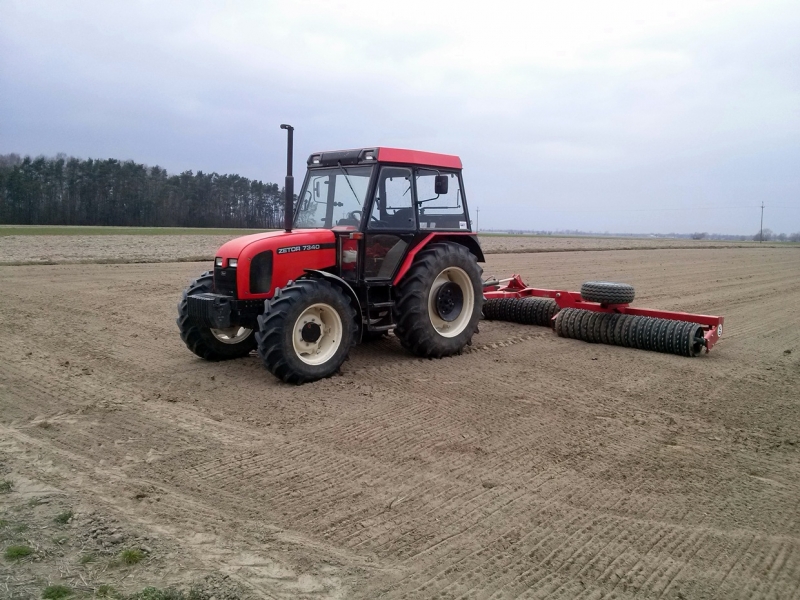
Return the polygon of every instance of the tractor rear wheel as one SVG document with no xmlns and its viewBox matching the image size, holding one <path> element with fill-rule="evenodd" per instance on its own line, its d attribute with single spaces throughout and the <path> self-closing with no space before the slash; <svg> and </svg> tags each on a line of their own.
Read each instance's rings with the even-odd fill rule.
<svg viewBox="0 0 800 600">
<path fill-rule="evenodd" d="M 450 242 L 431 244 L 417 255 L 410 269 L 398 287 L 397 310 L 398 314 L 397 325 L 394 331 L 403 346 L 418 356 L 439 358 L 461 352 L 477 331 L 483 304 L 481 270 L 475 256 L 464 246 Z"/>
<path fill-rule="evenodd" d="M 345 360 L 355 340 L 356 326 L 356 314 L 348 298 L 339 288 L 324 280 L 318 279 L 303 279 L 291 283 L 277 292 L 273 298 L 265 301 L 265 312 L 258 317 L 259 330 L 256 334 L 259 355 L 265 367 L 277 377 L 286 382 L 300 384 L 321 379 L 334 374 Z"/>
<path fill-rule="evenodd" d="M 178 313 L 177 324 L 180 331 L 181 338 L 190 350 L 202 358 L 213 361 L 239 358 L 248 355 L 256 346 L 254 330 L 237 326 L 227 329 L 213 329 L 197 322 L 188 315 L 188 296 L 213 291 L 213 273 L 205 272 L 198 278 L 192 281 L 189 287 L 184 290 L 182 298 L 178 305 Z"/>
</svg>

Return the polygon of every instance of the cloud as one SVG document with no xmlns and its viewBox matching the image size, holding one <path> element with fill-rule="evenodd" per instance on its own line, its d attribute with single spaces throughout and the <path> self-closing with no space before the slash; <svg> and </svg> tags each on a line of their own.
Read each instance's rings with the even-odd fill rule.
<svg viewBox="0 0 800 600">
<path fill-rule="evenodd" d="M 169 168 L 227 172 L 280 181 L 284 138 L 277 126 L 284 121 L 296 125 L 298 162 L 313 150 L 382 144 L 456 153 L 462 156 L 470 201 L 482 207 L 482 226 L 647 231 L 722 231 L 749 234 L 754 222 L 740 206 L 766 202 L 786 207 L 773 230 L 800 230 L 796 165 L 800 160 L 800 46 L 800 7 L 791 2 L 523 3 L 406 2 L 397 5 L 356 2 L 160 2 L 7 2 L 0 32 L 0 151 L 128 158 Z M 698 204 L 728 208 L 701 211 Z"/>
</svg>

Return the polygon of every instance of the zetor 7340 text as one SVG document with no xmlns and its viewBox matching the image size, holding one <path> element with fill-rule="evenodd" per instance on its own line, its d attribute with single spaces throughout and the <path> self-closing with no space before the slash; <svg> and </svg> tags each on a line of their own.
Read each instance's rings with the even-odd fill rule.
<svg viewBox="0 0 800 600">
<path fill-rule="evenodd" d="M 337 372 L 353 344 L 394 332 L 404 347 L 420 357 L 443 357 L 461 352 L 477 331 L 483 303 L 482 250 L 470 223 L 459 158 L 455 156 L 381 147 L 318 153 L 309 156 L 307 173 L 294 203 L 291 173 L 291 128 L 287 126 L 290 140 L 285 231 L 259 233 L 231 240 L 217 251 L 213 270 L 202 274 L 185 290 L 177 311 L 181 338 L 195 354 L 211 361 L 245 356 L 255 348 L 268 370 L 284 381 L 303 384 Z"/>
</svg>

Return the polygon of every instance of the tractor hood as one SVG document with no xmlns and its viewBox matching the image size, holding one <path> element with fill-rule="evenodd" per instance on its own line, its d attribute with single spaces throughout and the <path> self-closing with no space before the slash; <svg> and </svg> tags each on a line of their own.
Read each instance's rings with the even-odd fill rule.
<svg viewBox="0 0 800 600">
<path fill-rule="evenodd" d="M 223 259 L 221 266 L 215 266 L 215 277 L 235 277 L 238 300 L 245 300 L 269 298 L 273 295 L 276 288 L 285 286 L 290 280 L 294 280 L 305 274 L 306 270 L 318 270 L 329 269 L 336 266 L 336 241 L 334 232 L 326 229 L 299 229 L 288 233 L 283 231 L 268 232 L 244 236 L 231 240 L 219 248 L 215 257 Z M 236 267 L 230 264 L 231 259 L 237 259 Z"/>
<path fill-rule="evenodd" d="M 271 250 L 275 253 L 280 248 L 306 244 L 332 244 L 336 241 L 333 231 L 322 229 L 296 229 L 289 233 L 282 231 L 265 232 L 238 237 L 223 244 L 216 253 L 215 257 L 232 258 L 239 259 L 244 249 L 253 244 L 258 244 L 258 251 Z"/>
</svg>

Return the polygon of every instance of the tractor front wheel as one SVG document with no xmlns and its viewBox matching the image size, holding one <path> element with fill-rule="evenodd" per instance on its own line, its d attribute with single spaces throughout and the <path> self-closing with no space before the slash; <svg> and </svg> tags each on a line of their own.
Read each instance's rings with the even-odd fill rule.
<svg viewBox="0 0 800 600">
<path fill-rule="evenodd" d="M 189 287 L 184 290 L 182 298 L 178 305 L 178 314 L 177 323 L 181 337 L 188 348 L 197 355 L 207 360 L 222 360 L 239 358 L 246 356 L 256 347 L 254 330 L 238 326 L 227 329 L 214 329 L 197 322 L 189 316 L 187 297 L 196 294 L 213 292 L 213 276 L 211 272 L 205 272 L 198 278 L 192 281 Z"/>
<path fill-rule="evenodd" d="M 277 377 L 288 383 L 300 384 L 317 380 L 334 374 L 345 360 L 353 343 L 356 330 L 356 315 L 348 297 L 338 288 L 325 280 L 315 279 L 305 279 L 293 282 L 277 292 L 273 298 L 265 301 L 265 312 L 258 317 L 259 330 L 256 334 L 259 354 L 265 367 Z"/>
<path fill-rule="evenodd" d="M 395 334 L 403 346 L 418 356 L 439 358 L 461 352 L 477 331 L 483 304 L 481 270 L 475 256 L 464 246 L 450 242 L 432 244 L 417 255 L 409 271 L 399 285 L 397 306 L 398 318 Z"/>
</svg>

